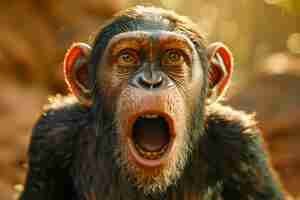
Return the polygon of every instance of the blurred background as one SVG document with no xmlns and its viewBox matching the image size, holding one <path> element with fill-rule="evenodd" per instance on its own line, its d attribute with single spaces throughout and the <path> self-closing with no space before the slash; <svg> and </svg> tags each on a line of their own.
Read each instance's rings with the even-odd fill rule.
<svg viewBox="0 0 300 200">
<path fill-rule="evenodd" d="M 63 79 L 62 63 L 64 54 L 73 41 L 91 42 L 100 25 L 117 11 L 138 4 L 158 6 L 174 10 L 180 14 L 188 16 L 197 23 L 209 42 L 221 41 L 229 46 L 235 56 L 235 68 L 234 79 L 225 103 L 250 112 L 255 112 L 262 128 L 272 159 L 273 164 L 291 197 L 300 200 L 300 70 L 300 0 L 163 0 L 144 1 L 132 0 L 42 0 L 12 0 L 0 2 L 0 89 L 0 199 L 7 200 L 17 199 L 15 190 L 21 189 L 13 186 L 23 183 L 26 170 L 26 153 L 32 127 L 40 113 L 49 96 L 59 93 L 64 94 L 68 92 Z"/>
</svg>

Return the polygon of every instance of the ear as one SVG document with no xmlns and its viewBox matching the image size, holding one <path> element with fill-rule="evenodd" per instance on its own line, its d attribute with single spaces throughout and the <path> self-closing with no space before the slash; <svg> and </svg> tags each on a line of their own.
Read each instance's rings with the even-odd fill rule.
<svg viewBox="0 0 300 200">
<path fill-rule="evenodd" d="M 214 102 L 224 95 L 230 83 L 232 75 L 233 69 L 233 57 L 231 52 L 224 44 L 220 43 L 214 43 L 208 46 L 208 60 L 209 64 L 208 75 L 208 84 L 209 90 L 208 92 L 209 102 Z"/>
<path fill-rule="evenodd" d="M 71 47 L 67 52 L 64 59 L 64 72 L 65 80 L 71 92 L 78 98 L 81 103 L 87 106 L 90 106 L 92 102 L 91 97 L 91 92 L 89 88 L 88 87 L 88 59 L 91 51 L 91 47 L 88 45 L 84 43 L 76 43 L 71 46 Z"/>
</svg>

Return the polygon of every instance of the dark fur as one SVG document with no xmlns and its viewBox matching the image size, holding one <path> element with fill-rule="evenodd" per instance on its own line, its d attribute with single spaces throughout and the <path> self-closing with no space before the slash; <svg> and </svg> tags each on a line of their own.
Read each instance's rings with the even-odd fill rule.
<svg viewBox="0 0 300 200">
<path fill-rule="evenodd" d="M 205 133 L 201 137 L 199 145 L 194 150 L 182 176 L 177 183 L 169 187 L 166 192 L 152 195 L 146 195 L 127 181 L 126 177 L 119 176 L 119 170 L 112 155 L 112 144 L 101 142 L 102 146 L 97 148 L 94 131 L 91 126 L 93 118 L 89 109 L 83 107 L 72 97 L 60 97 L 48 107 L 34 128 L 29 152 L 30 158 L 30 166 L 25 190 L 21 198 L 23 200 L 72 199 L 76 200 L 81 199 L 104 199 L 109 200 L 128 199 L 132 200 L 139 199 L 221 199 L 263 199 L 283 199 L 283 195 L 280 191 L 268 164 L 267 156 L 264 152 L 260 133 L 252 116 L 219 104 L 214 104 L 207 107 L 207 117 L 205 127 Z M 102 156 L 101 163 L 95 161 L 96 155 Z M 108 126 L 106 134 L 114 134 L 112 129 Z"/>
</svg>

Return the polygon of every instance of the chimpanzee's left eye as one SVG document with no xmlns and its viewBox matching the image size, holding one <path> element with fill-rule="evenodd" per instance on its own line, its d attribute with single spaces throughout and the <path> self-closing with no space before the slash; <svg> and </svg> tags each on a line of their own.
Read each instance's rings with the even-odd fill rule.
<svg viewBox="0 0 300 200">
<path fill-rule="evenodd" d="M 184 63 L 184 58 L 181 51 L 173 49 L 169 50 L 163 55 L 161 62 L 162 65 L 180 65 Z"/>
</svg>

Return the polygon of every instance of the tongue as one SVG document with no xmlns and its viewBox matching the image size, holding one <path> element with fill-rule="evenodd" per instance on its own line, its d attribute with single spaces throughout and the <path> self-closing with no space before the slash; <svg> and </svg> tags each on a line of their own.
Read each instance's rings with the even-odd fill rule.
<svg viewBox="0 0 300 200">
<path fill-rule="evenodd" d="M 151 119 L 147 119 L 141 118 L 143 119 L 138 119 L 134 125 L 133 130 L 133 137 L 136 143 L 145 150 L 148 151 L 158 151 L 166 145 L 169 141 L 168 126 L 166 122 L 165 122 L 163 118 Z"/>
</svg>

